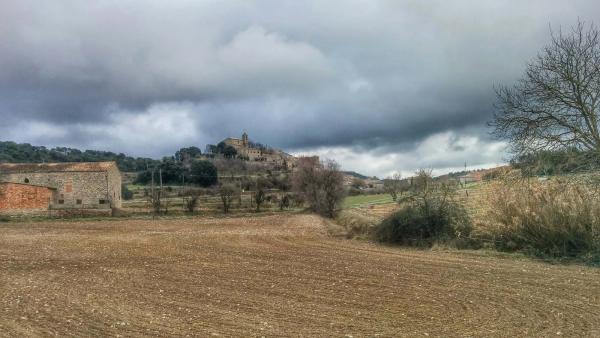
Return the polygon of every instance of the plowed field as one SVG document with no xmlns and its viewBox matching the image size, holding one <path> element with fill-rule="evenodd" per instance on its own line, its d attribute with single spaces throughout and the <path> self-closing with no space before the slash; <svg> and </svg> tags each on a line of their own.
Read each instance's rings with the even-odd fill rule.
<svg viewBox="0 0 600 338">
<path fill-rule="evenodd" d="M 256 337 L 302 336 L 347 337 L 490 336 L 600 336 L 600 269 L 580 266 L 552 265 L 527 259 L 493 257 L 475 252 L 426 251 L 386 247 L 362 241 L 351 241 L 329 236 L 326 221 L 312 215 L 278 215 L 260 217 L 93 221 L 84 222 L 12 223 L 0 224 L 0 337 L 36 336 L 157 336 L 237 336 Z"/>
</svg>

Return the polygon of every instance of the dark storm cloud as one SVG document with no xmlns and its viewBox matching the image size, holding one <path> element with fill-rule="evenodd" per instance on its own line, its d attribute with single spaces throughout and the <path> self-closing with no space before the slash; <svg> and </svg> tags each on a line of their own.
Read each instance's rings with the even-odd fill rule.
<svg viewBox="0 0 600 338">
<path fill-rule="evenodd" d="M 0 103 L 0 138 L 52 145 L 64 145 L 125 151 L 136 155 L 163 156 L 189 144 L 202 145 L 245 130 L 257 141 L 296 151 L 313 150 L 326 154 L 330 149 L 365 156 L 396 154 L 399 160 L 416 163 L 399 167 L 412 168 L 418 163 L 450 168 L 466 157 L 479 164 L 500 160 L 503 151 L 486 135 L 485 124 L 492 114 L 493 84 L 515 81 L 525 64 L 548 40 L 548 26 L 570 25 L 578 19 L 598 22 L 600 7 L 595 1 L 505 1 L 501 2 L 443 1 L 168 1 L 161 2 L 129 1 L 78 2 L 3 1 L 0 5 Z M 382 174 L 392 169 L 393 163 L 379 163 L 371 172 Z M 438 154 L 430 142 L 445 142 L 438 147 L 447 151 Z M 433 159 L 415 150 L 437 154 Z"/>
</svg>

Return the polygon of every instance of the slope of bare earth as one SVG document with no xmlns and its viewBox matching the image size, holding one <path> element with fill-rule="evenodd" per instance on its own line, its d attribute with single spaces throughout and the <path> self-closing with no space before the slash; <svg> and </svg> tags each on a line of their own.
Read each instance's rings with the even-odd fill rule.
<svg viewBox="0 0 600 338">
<path fill-rule="evenodd" d="M 0 336 L 212 336 L 557 336 L 600 336 L 600 268 L 553 265 L 525 259 L 492 257 L 480 253 L 425 251 L 386 247 L 366 242 L 345 240 L 328 236 L 326 221 L 311 215 L 277 215 L 251 218 L 204 218 L 156 220 L 131 220 L 0 224 Z"/>
</svg>

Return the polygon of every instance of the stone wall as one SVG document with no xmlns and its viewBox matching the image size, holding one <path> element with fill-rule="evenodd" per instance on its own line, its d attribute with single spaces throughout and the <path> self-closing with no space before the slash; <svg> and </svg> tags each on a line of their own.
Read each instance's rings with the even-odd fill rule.
<svg viewBox="0 0 600 338">
<path fill-rule="evenodd" d="M 122 180 L 121 173 L 118 168 L 115 166 L 107 171 L 107 182 L 109 199 L 111 202 L 111 208 L 122 208 Z"/>
<path fill-rule="evenodd" d="M 14 173 L 4 174 L 0 177 L 1 181 L 51 187 L 57 189 L 51 202 L 51 207 L 55 209 L 68 208 L 99 208 L 103 209 L 112 207 L 121 208 L 121 179 L 119 170 L 116 167 L 105 172 L 59 172 L 37 173 Z"/>
<path fill-rule="evenodd" d="M 53 198 L 54 191 L 47 187 L 38 186 L 26 184 L 8 183 L 0 183 L 0 213 L 18 213 L 25 214 L 48 210 L 49 205 Z"/>
</svg>

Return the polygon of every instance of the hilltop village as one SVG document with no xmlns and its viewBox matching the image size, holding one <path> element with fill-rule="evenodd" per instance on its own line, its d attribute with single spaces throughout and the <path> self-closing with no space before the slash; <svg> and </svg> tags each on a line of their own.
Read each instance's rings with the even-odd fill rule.
<svg viewBox="0 0 600 338">
<path fill-rule="evenodd" d="M 248 133 L 244 132 L 241 138 L 237 138 L 229 137 L 220 142 L 220 143 L 234 148 L 238 158 L 253 161 L 261 161 L 275 163 L 282 165 L 287 164 L 292 166 L 296 163 L 297 158 L 280 150 L 275 149 L 256 143 L 249 141 Z"/>
<path fill-rule="evenodd" d="M 65 148 L 47 148 L 9 142 L 0 142 L 0 214 L 57 216 L 108 215 L 122 214 L 123 210 L 139 212 L 184 210 L 192 195 L 195 202 L 200 196 L 208 196 L 202 207 L 214 210 L 220 209 L 221 205 L 218 188 L 228 184 L 240 190 L 241 197 L 236 207 L 242 209 L 256 208 L 255 195 L 259 191 L 273 208 L 287 205 L 291 195 L 293 174 L 301 164 L 319 165 L 320 157 L 297 157 L 285 152 L 251 140 L 245 131 L 240 138 L 227 137 L 215 145 L 208 144 L 204 151 L 194 146 L 179 149 L 175 154 L 159 160 L 127 157 L 123 154 Z M 384 182 L 375 177 L 367 177 L 354 172 L 340 172 L 343 178 L 343 185 L 350 194 L 383 193 Z M 197 203 L 186 208 L 193 211 Z"/>
<path fill-rule="evenodd" d="M 261 184 L 273 191 L 289 190 L 290 174 L 300 159 L 285 152 L 249 140 L 248 134 L 244 132 L 240 138 L 227 137 L 216 145 L 207 145 L 203 153 L 198 147 L 182 148 L 173 156 L 159 160 L 132 158 L 119 154 L 63 148 L 51 149 L 5 142 L 0 145 L 0 214 L 69 216 L 74 215 L 110 215 L 131 205 L 123 205 L 123 200 L 131 200 L 133 195 L 142 201 L 143 209 L 136 206 L 136 210 L 151 209 L 152 195 L 148 191 L 151 185 L 170 187 L 161 193 L 164 201 L 184 193 L 180 191 L 173 192 L 172 186 L 199 187 L 208 188 L 222 183 L 233 182 L 247 191 L 255 189 L 257 180 L 261 180 Z M 128 187 L 142 186 L 136 191 L 139 195 L 132 194 Z M 318 162 L 318 158 L 313 156 L 312 160 Z"/>
</svg>

